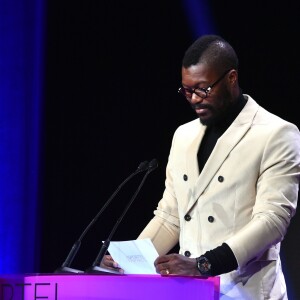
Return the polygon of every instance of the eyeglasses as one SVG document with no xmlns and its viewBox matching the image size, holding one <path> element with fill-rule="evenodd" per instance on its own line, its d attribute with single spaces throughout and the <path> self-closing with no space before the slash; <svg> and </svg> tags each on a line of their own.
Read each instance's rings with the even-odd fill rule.
<svg viewBox="0 0 300 300">
<path fill-rule="evenodd" d="M 193 89 L 185 88 L 186 87 L 181 87 L 178 89 L 178 93 L 181 93 L 186 99 L 190 101 L 194 93 L 199 97 L 203 99 L 206 98 L 207 98 L 213 87 L 217 85 L 227 74 L 232 69 L 229 69 L 217 80 L 211 85 L 207 88 L 202 88 L 198 87 Z"/>
</svg>

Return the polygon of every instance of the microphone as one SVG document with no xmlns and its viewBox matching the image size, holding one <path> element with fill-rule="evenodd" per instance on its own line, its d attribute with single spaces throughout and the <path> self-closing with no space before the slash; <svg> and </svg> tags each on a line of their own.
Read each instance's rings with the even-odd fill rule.
<svg viewBox="0 0 300 300">
<path fill-rule="evenodd" d="M 150 164 L 146 161 L 144 161 L 139 164 L 138 168 L 125 179 L 118 187 L 103 206 L 94 218 L 88 225 L 83 232 L 79 238 L 74 244 L 71 249 L 66 259 L 60 268 L 56 269 L 53 273 L 84 273 L 84 271 L 71 268 L 70 267 L 74 258 L 78 251 L 81 245 L 81 241 L 92 226 L 97 220 L 106 208 L 111 202 L 123 186 L 132 178 L 139 173 L 149 170 Z"/>
<path fill-rule="evenodd" d="M 135 199 L 137 195 L 141 189 L 147 177 L 152 171 L 158 167 L 158 163 L 156 159 L 152 159 L 149 164 L 148 169 L 136 191 L 132 197 L 130 201 L 125 208 L 123 212 L 115 224 L 108 238 L 104 241 L 100 250 L 96 258 L 91 267 L 86 270 L 86 273 L 100 273 L 104 274 L 109 273 L 120 274 L 120 273 L 116 271 L 112 271 L 108 269 L 100 267 L 100 264 L 110 244 L 112 237 L 116 230 L 118 226 L 121 222 L 126 213 Z"/>
</svg>

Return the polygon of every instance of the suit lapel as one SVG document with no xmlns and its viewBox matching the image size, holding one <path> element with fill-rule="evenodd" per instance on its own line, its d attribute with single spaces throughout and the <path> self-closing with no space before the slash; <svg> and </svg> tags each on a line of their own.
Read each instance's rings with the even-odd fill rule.
<svg viewBox="0 0 300 300">
<path fill-rule="evenodd" d="M 215 175 L 220 168 L 223 163 L 234 147 L 242 140 L 244 136 L 251 126 L 254 118 L 256 114 L 259 107 L 257 103 L 253 99 L 248 96 L 248 101 L 244 108 L 235 120 L 218 140 L 212 152 L 201 173 L 197 179 L 194 186 L 194 196 L 191 200 L 188 206 L 189 207 L 188 211 L 194 206 L 198 199 Z M 203 136 L 202 133 L 201 140 Z M 196 157 L 197 160 L 197 154 Z"/>
<path fill-rule="evenodd" d="M 189 140 L 189 145 L 187 149 L 186 154 L 185 160 L 187 164 L 187 168 L 189 176 L 189 185 L 190 185 L 192 189 L 193 187 L 196 183 L 196 181 L 199 176 L 199 171 L 197 154 L 200 142 L 205 134 L 206 126 L 201 125 L 199 120 L 197 118 L 197 126 L 194 127 L 195 130 L 189 132 L 188 135 L 187 140 Z"/>
</svg>

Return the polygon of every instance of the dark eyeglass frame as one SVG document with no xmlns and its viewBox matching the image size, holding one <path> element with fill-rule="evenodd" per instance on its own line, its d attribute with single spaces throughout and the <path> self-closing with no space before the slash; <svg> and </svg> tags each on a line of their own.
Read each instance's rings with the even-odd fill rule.
<svg viewBox="0 0 300 300">
<path fill-rule="evenodd" d="M 220 77 L 212 84 L 207 88 L 202 88 L 198 87 L 193 89 L 185 88 L 182 86 L 178 89 L 178 93 L 181 93 L 186 99 L 190 101 L 192 98 L 192 96 L 194 93 L 199 97 L 203 99 L 207 98 L 213 87 L 215 87 L 229 72 L 233 69 L 231 68 L 222 74 L 222 76 Z M 190 93 L 190 96 L 187 96 L 188 93 Z"/>
</svg>

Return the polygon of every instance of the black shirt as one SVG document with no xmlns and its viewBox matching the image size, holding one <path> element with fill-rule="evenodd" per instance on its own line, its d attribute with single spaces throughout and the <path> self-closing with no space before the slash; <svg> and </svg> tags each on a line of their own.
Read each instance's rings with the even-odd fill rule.
<svg viewBox="0 0 300 300">
<path fill-rule="evenodd" d="M 201 173 L 202 170 L 216 143 L 218 139 L 226 130 L 232 123 L 241 111 L 247 102 L 241 93 L 237 100 L 230 109 L 227 114 L 226 117 L 217 123 L 211 126 L 207 127 L 205 133 L 198 151 L 198 156 L 199 172 Z"/>
</svg>

